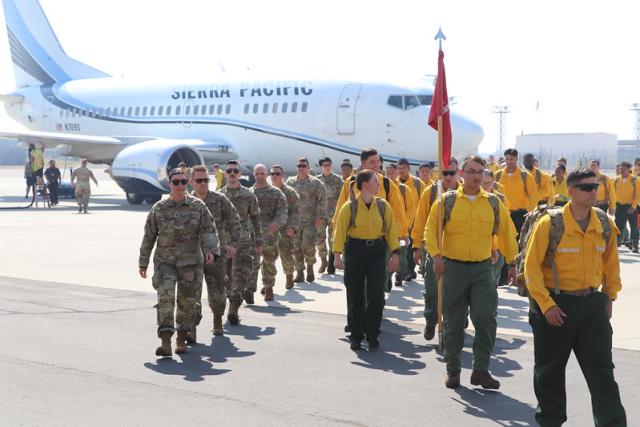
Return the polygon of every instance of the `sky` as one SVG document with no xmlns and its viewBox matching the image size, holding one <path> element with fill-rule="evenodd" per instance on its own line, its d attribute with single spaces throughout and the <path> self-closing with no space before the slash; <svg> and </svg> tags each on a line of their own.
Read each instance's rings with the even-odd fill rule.
<svg viewBox="0 0 640 427">
<path fill-rule="evenodd" d="M 440 26 L 448 39 L 443 43 L 449 95 L 457 97 L 455 108 L 480 123 L 486 133 L 480 152 L 493 152 L 499 137 L 498 115 L 493 112 L 495 106 L 508 106 L 511 112 L 505 116 L 505 146 L 514 146 L 516 134 L 541 133 L 607 132 L 617 134 L 620 140 L 634 137 L 635 115 L 628 108 L 640 99 L 640 62 L 637 20 L 640 15 L 640 2 L 626 1 L 448 1 L 436 2 L 399 0 L 383 2 L 331 0 L 316 1 L 198 0 L 108 0 L 40 0 L 65 51 L 74 58 L 115 76 L 178 80 L 218 75 L 223 67 L 230 74 L 249 71 L 254 75 L 298 72 L 315 75 L 379 77 L 394 79 L 436 74 L 438 44 L 433 38 Z M 5 34 L 0 35 L 0 92 L 7 93 L 13 88 L 12 74 Z M 0 127 L 7 119 L 0 116 Z"/>
</svg>

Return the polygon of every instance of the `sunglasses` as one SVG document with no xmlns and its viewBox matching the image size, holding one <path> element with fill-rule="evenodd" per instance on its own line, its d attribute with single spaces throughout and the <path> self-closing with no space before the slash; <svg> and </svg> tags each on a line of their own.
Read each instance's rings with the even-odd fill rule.
<svg viewBox="0 0 640 427">
<path fill-rule="evenodd" d="M 306 168 L 309 166 L 306 164 L 299 164 L 298 163 L 297 168 Z"/>
<path fill-rule="evenodd" d="M 581 191 L 586 192 L 590 192 L 595 191 L 599 188 L 599 183 L 584 183 L 580 184 L 572 185 L 572 187 L 577 188 Z"/>
<path fill-rule="evenodd" d="M 175 180 L 171 180 L 171 183 L 176 186 L 181 185 L 187 185 L 188 181 L 187 179 L 173 179 Z"/>
<path fill-rule="evenodd" d="M 225 173 L 226 172 L 228 174 L 236 174 L 240 173 L 240 170 L 236 168 L 229 168 L 231 169 L 226 169 Z"/>
<path fill-rule="evenodd" d="M 199 179 L 195 179 L 193 180 L 197 183 L 209 183 L 210 181 L 210 179 L 208 178 L 197 178 Z"/>
<path fill-rule="evenodd" d="M 271 172 L 270 175 L 273 176 L 280 176 L 283 174 L 280 172 Z"/>
<path fill-rule="evenodd" d="M 457 172 L 458 171 L 443 171 L 442 174 L 444 176 L 455 176 Z"/>
</svg>

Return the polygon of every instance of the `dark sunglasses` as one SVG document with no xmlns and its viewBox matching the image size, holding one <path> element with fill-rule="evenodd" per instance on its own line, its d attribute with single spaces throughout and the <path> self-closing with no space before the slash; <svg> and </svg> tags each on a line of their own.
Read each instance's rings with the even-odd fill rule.
<svg viewBox="0 0 640 427">
<path fill-rule="evenodd" d="M 229 168 L 231 169 L 226 169 L 225 173 L 226 172 L 228 174 L 236 174 L 240 173 L 240 170 L 236 168 Z"/>
<path fill-rule="evenodd" d="M 455 176 L 457 172 L 458 171 L 443 171 L 442 174 L 444 176 Z"/>
<path fill-rule="evenodd" d="M 171 180 L 171 183 L 176 186 L 181 185 L 187 185 L 188 181 L 187 179 L 173 179 L 175 180 Z"/>
<path fill-rule="evenodd" d="M 197 178 L 199 179 L 195 179 L 193 180 L 197 183 L 209 183 L 210 181 L 210 179 L 208 178 Z"/>
<path fill-rule="evenodd" d="M 272 176 L 280 176 L 283 174 L 280 172 L 274 172 L 276 171 L 272 172 L 269 174 Z"/>
<path fill-rule="evenodd" d="M 306 164 L 299 164 L 298 163 L 297 168 L 306 168 L 309 166 Z"/>
<path fill-rule="evenodd" d="M 585 192 L 590 192 L 595 191 L 599 188 L 599 183 L 584 183 L 580 184 L 572 185 L 572 187 L 577 188 L 582 191 Z"/>
</svg>

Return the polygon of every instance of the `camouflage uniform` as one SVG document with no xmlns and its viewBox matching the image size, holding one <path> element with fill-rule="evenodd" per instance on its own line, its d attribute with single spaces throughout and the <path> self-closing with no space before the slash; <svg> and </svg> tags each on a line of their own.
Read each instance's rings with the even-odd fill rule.
<svg viewBox="0 0 640 427">
<path fill-rule="evenodd" d="M 299 234 L 300 223 L 298 211 L 298 205 L 299 197 L 296 191 L 291 187 L 283 183 L 283 187 L 279 189 L 285 194 L 287 205 L 287 223 L 280 228 L 280 238 L 278 244 L 279 253 L 283 269 L 286 275 L 290 275 L 294 273 L 295 263 L 293 254 L 294 252 L 294 242 L 295 236 L 288 236 L 286 232 L 288 228 L 292 228 Z"/>
<path fill-rule="evenodd" d="M 215 260 L 213 264 L 204 264 L 204 277 L 207 287 L 209 305 L 214 314 L 222 316 L 225 310 L 226 303 L 225 286 L 227 279 L 226 270 L 227 250 L 228 242 L 232 242 L 235 246 L 240 239 L 240 219 L 237 211 L 227 197 L 220 193 L 213 191 L 208 191 L 207 196 L 203 200 L 213 217 L 220 242 L 220 257 Z M 197 321 L 198 325 L 202 317 L 202 306 L 201 302 L 202 292 L 202 285 L 201 283 L 196 293 L 197 305 Z M 195 192 L 191 195 L 196 196 Z"/>
<path fill-rule="evenodd" d="M 219 242 L 217 232 L 211 214 L 202 201 L 187 194 L 184 201 L 176 204 L 170 197 L 154 204 L 146 220 L 143 240 L 140 248 L 139 267 L 148 267 L 151 252 L 155 243 L 153 286 L 157 293 L 158 302 L 156 306 L 157 312 L 158 336 L 163 332 L 173 333 L 175 330 L 188 332 L 197 319 L 196 306 L 196 290 L 202 283 L 204 252 L 219 255 Z M 174 309 L 176 305 L 176 281 L 177 283 L 177 310 L 174 323 Z"/>
<path fill-rule="evenodd" d="M 316 218 L 327 219 L 327 210 L 326 191 L 323 183 L 317 178 L 310 176 L 303 180 L 293 177 L 287 179 L 286 184 L 295 189 L 299 196 L 299 204 L 300 230 L 296 235 L 294 248 L 296 268 L 297 271 L 304 271 L 305 261 L 308 266 L 313 266 L 316 260 L 315 255 L 315 244 L 317 231 L 314 223 Z"/>
<path fill-rule="evenodd" d="M 227 261 L 227 275 L 232 277 L 227 282 L 227 296 L 232 303 L 242 304 L 243 294 L 244 289 L 256 291 L 250 287 L 250 279 L 252 272 L 253 260 L 256 255 L 255 249 L 256 245 L 263 245 L 263 239 L 260 218 L 260 211 L 256 197 L 250 190 L 244 187 L 232 188 L 226 186 L 220 191 L 229 199 L 236 209 L 239 215 L 241 228 L 240 233 L 240 239 L 237 246 L 236 257 Z"/>
<path fill-rule="evenodd" d="M 274 223 L 278 224 L 279 228 L 285 225 L 287 218 L 287 204 L 286 199 L 281 190 L 272 185 L 268 185 L 263 188 L 250 187 L 257 199 L 260 210 L 260 218 L 264 242 L 261 255 L 255 256 L 253 263 L 253 271 L 251 277 L 250 283 L 253 288 L 257 287 L 258 270 L 261 266 L 262 281 L 265 288 L 273 288 L 277 272 L 275 264 L 278 257 L 278 251 L 279 231 L 276 231 L 274 235 L 270 234 L 268 228 L 269 224 Z M 262 262 L 259 261 L 262 256 Z"/>
<path fill-rule="evenodd" d="M 90 178 L 96 183 L 96 179 L 94 176 L 92 171 L 85 166 L 81 166 L 73 170 L 71 177 L 71 182 L 76 181 L 75 192 L 76 200 L 79 206 L 84 206 L 85 210 L 88 206 L 89 200 L 91 193 Z"/>
<path fill-rule="evenodd" d="M 332 247 L 333 227 L 331 219 L 332 219 L 337 208 L 336 205 L 344 182 L 339 175 L 332 173 L 326 176 L 322 174 L 316 177 L 325 184 L 327 204 L 327 213 L 328 217 L 324 225 L 317 235 L 316 246 L 318 250 L 318 254 L 323 258 L 327 258 L 328 252 L 326 242 L 328 238 L 329 247 Z M 327 226 L 329 230 L 328 237 L 327 234 Z"/>
</svg>

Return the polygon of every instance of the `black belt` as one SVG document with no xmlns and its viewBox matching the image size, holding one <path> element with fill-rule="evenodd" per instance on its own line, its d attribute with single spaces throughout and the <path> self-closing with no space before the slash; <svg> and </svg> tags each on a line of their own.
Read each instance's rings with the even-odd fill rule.
<svg viewBox="0 0 640 427">
<path fill-rule="evenodd" d="M 598 288 L 586 288 L 588 289 L 583 289 L 572 291 L 563 290 L 559 290 L 560 295 L 568 295 L 580 297 L 585 297 L 598 293 Z M 555 290 L 552 288 L 546 288 L 548 289 L 550 293 L 555 293 Z"/>
<path fill-rule="evenodd" d="M 523 212 L 525 213 L 529 212 L 525 209 L 518 209 L 514 210 L 510 210 L 510 213 L 519 213 Z"/>
<path fill-rule="evenodd" d="M 463 264 L 477 264 L 484 263 L 490 260 L 490 258 L 480 261 L 463 261 L 450 258 L 444 257 L 445 260 Z"/>
<path fill-rule="evenodd" d="M 348 239 L 348 243 L 352 243 L 363 246 L 368 247 L 374 246 L 377 242 L 378 243 L 384 242 L 385 238 L 381 237 L 374 239 L 358 239 L 350 237 Z"/>
</svg>

